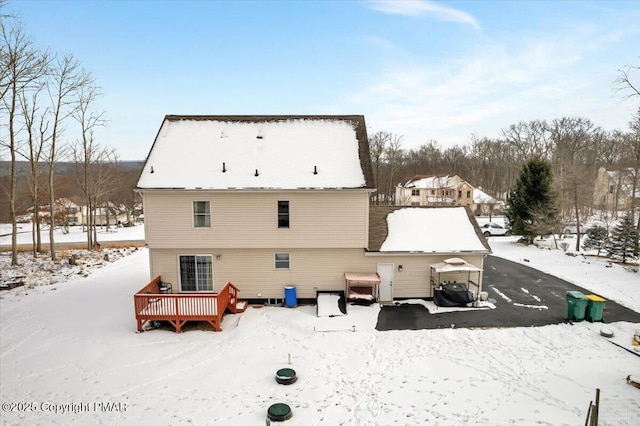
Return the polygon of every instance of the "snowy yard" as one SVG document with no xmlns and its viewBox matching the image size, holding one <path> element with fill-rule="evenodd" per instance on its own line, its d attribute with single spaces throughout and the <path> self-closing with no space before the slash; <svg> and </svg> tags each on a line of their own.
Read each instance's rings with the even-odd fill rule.
<svg viewBox="0 0 640 426">
<path fill-rule="evenodd" d="M 189 326 L 181 335 L 164 328 L 137 334 L 132 294 L 148 282 L 148 252 L 142 249 L 93 271 L 89 276 L 51 285 L 0 292 L 0 360 L 2 424 L 115 425 L 165 424 L 180 425 L 265 425 L 266 409 L 275 402 L 289 403 L 294 414 L 287 425 L 390 425 L 583 424 L 596 388 L 602 389 L 600 425 L 640 424 L 640 391 L 624 382 L 628 374 L 640 376 L 640 358 L 614 345 L 598 333 L 605 327 L 615 332 L 615 341 L 629 347 L 638 323 L 591 324 L 587 322 L 540 327 L 477 330 L 461 329 L 377 332 L 375 328 L 379 307 L 349 306 L 348 316 L 317 318 L 315 306 L 250 308 L 243 314 L 224 316 L 223 332 L 215 333 L 207 326 Z M 640 275 L 617 266 L 606 268 L 606 262 L 566 256 L 560 251 L 517 246 L 512 238 L 497 237 L 488 239 L 496 255 L 518 261 L 566 279 L 640 312 Z M 286 367 L 295 369 L 299 380 L 291 386 L 278 385 L 274 378 L 276 370 Z"/>
</svg>

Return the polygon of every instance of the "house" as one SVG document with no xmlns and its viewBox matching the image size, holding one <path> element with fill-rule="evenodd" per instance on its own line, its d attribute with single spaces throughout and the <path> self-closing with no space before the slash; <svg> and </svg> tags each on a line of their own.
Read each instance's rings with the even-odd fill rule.
<svg viewBox="0 0 640 426">
<path fill-rule="evenodd" d="M 54 213 L 56 220 L 56 224 L 60 226 L 77 225 L 82 224 L 84 218 L 81 205 L 78 202 L 68 198 L 60 198 L 55 201 Z M 38 207 L 38 216 L 46 222 L 49 222 L 51 211 L 50 205 L 44 205 Z M 29 207 L 26 211 L 33 215 L 34 207 Z"/>
<path fill-rule="evenodd" d="M 482 270 L 485 256 L 490 253 L 490 248 L 469 208 L 465 206 L 426 207 L 376 206 L 370 206 L 370 219 L 369 244 L 364 256 L 375 261 L 370 267 L 375 268 L 381 276 L 380 291 L 380 300 L 391 300 L 395 298 L 433 298 L 433 287 L 429 285 L 431 267 L 452 258 L 460 258 Z M 441 277 L 449 281 L 465 282 L 467 277 L 463 274 L 455 272 Z M 469 288 L 478 294 L 482 289 L 482 273 Z M 390 288 L 386 289 L 385 284 Z"/>
<path fill-rule="evenodd" d="M 640 205 L 640 179 L 636 178 L 634 169 L 630 168 L 614 171 L 600 166 L 594 186 L 594 202 L 597 207 L 613 211 L 630 210 L 632 203 L 632 199 L 636 197 L 636 205 Z M 634 179 L 636 182 L 634 196 Z"/>
<path fill-rule="evenodd" d="M 94 225 L 102 226 L 109 225 L 114 225 L 128 222 L 129 215 L 127 209 L 124 205 L 117 205 L 112 202 L 107 202 L 93 209 L 93 221 Z M 86 205 L 82 207 L 82 213 L 83 217 L 88 217 L 88 208 Z M 86 225 L 86 222 L 82 223 Z"/>
<path fill-rule="evenodd" d="M 504 201 L 499 200 L 491 196 L 483 191 L 479 188 L 475 188 L 473 192 L 473 197 L 474 213 L 479 216 L 491 216 L 495 214 L 500 214 L 504 213 L 504 208 L 505 204 Z"/>
<path fill-rule="evenodd" d="M 396 205 L 413 206 L 444 206 L 448 205 L 461 206 L 468 206 L 473 212 L 474 208 L 474 187 L 463 179 L 456 175 L 417 175 L 396 186 Z"/>
<path fill-rule="evenodd" d="M 243 299 L 255 302 L 284 299 L 284 287 L 295 287 L 300 300 L 314 301 L 319 290 L 345 290 L 345 272 L 380 274 L 380 300 L 430 296 L 429 267 L 455 254 L 480 268 L 489 248 L 467 207 L 428 208 L 370 207 L 369 196 L 375 190 L 364 117 L 355 115 L 245 116 L 184 116 L 168 115 L 164 119 L 143 168 L 136 189 L 143 197 L 146 240 L 150 258 L 150 275 L 172 283 L 172 293 L 213 292 L 222 291 L 227 283 L 233 283 Z"/>
</svg>

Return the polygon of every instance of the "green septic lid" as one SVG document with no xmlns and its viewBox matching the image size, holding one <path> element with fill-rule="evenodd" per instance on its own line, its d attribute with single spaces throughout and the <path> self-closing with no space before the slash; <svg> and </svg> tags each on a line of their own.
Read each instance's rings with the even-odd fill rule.
<svg viewBox="0 0 640 426">
<path fill-rule="evenodd" d="M 569 296 L 575 299 L 586 299 L 585 295 L 582 293 L 578 291 L 568 291 L 567 294 L 567 296 Z"/>
<path fill-rule="evenodd" d="M 269 419 L 276 421 L 283 421 L 289 419 L 292 415 L 291 409 L 288 404 L 281 403 L 277 403 L 272 405 L 268 409 L 268 415 Z"/>
<path fill-rule="evenodd" d="M 278 370 L 276 374 L 279 377 L 286 378 L 290 378 L 295 376 L 296 374 L 295 370 L 294 370 L 290 368 L 284 368 L 279 370 Z"/>
</svg>

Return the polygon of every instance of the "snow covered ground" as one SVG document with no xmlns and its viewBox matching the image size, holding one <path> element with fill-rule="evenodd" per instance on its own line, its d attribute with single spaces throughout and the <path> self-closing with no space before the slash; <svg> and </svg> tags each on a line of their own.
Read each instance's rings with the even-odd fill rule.
<svg viewBox="0 0 640 426">
<path fill-rule="evenodd" d="M 137 335 L 132 295 L 148 281 L 148 250 L 140 249 L 114 262 L 109 262 L 85 278 L 70 276 L 67 282 L 0 292 L 0 391 L 2 424 L 103 425 L 264 425 L 268 406 L 279 401 L 291 405 L 293 416 L 286 425 L 488 425 L 518 424 L 583 425 L 589 404 L 595 397 L 595 388 L 601 388 L 600 425 L 640 425 L 640 391 L 625 382 L 627 375 L 640 376 L 640 358 L 614 345 L 598 333 L 605 327 L 615 332 L 615 341 L 629 347 L 638 323 L 591 324 L 586 322 L 539 327 L 477 330 L 461 329 L 377 332 L 375 328 L 379 307 L 349 306 L 348 316 L 318 319 L 315 306 L 250 308 L 243 314 L 224 316 L 223 332 L 217 333 L 204 326 L 190 326 L 181 334 L 162 328 Z M 495 254 L 553 273 L 640 312 L 640 275 L 615 265 L 612 269 L 598 261 L 566 256 L 562 251 L 517 246 L 512 238 L 497 237 L 489 239 Z M 295 369 L 299 380 L 291 386 L 278 385 L 274 378 L 277 369 L 288 367 Z"/>
<path fill-rule="evenodd" d="M 132 227 L 119 227 L 111 226 L 107 231 L 106 227 L 98 227 L 97 236 L 98 242 L 105 241 L 144 241 L 144 226 L 140 224 Z M 54 241 L 59 243 L 80 242 L 86 241 L 86 234 L 83 230 L 83 226 L 69 226 L 69 232 L 64 232 L 62 228 L 56 228 L 54 231 Z M 18 244 L 32 244 L 32 227 L 31 223 L 19 223 L 17 236 Z M 12 228 L 11 224 L 0 224 L 0 246 L 11 246 L 11 236 Z M 41 230 L 41 236 L 43 244 L 49 244 L 49 228 L 46 227 Z"/>
</svg>

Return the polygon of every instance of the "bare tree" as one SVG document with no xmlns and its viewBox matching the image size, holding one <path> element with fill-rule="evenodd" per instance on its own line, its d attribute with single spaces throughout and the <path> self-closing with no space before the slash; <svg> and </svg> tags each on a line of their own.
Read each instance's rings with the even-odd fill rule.
<svg viewBox="0 0 640 426">
<path fill-rule="evenodd" d="M 431 139 L 421 145 L 416 149 L 411 149 L 407 154 L 407 166 L 406 175 L 427 174 L 437 174 L 443 172 L 444 170 L 442 159 L 442 153 L 438 140 Z"/>
<path fill-rule="evenodd" d="M 402 149 L 402 142 L 403 136 L 391 134 L 387 148 L 385 150 L 385 159 L 389 167 L 389 171 L 386 194 L 387 204 L 393 204 L 395 197 L 395 183 L 398 178 L 398 173 L 402 168 L 405 163 L 406 158 L 404 149 Z"/>
<path fill-rule="evenodd" d="M 141 171 L 141 168 L 136 167 L 131 169 L 119 162 L 118 172 L 113 171 L 117 179 L 112 186 L 114 190 L 111 194 L 110 200 L 118 206 L 123 206 L 125 210 L 120 212 L 127 214 L 127 223 L 132 223 L 133 219 L 131 215 L 135 208 L 137 203 L 141 201 L 141 197 L 134 190 Z"/>
<path fill-rule="evenodd" d="M 34 258 L 42 249 L 41 245 L 40 196 L 41 189 L 40 184 L 40 162 L 49 137 L 47 131 L 48 124 L 45 120 L 45 114 L 38 114 L 38 96 L 41 92 L 44 86 L 41 84 L 33 93 L 30 99 L 27 98 L 27 94 L 23 92 L 20 97 L 20 102 L 26 133 L 26 146 L 24 152 L 19 152 L 30 164 L 29 184 L 31 199 L 31 205 L 33 209 L 32 224 L 32 232 L 33 252 Z"/>
<path fill-rule="evenodd" d="M 536 120 L 528 122 L 522 121 L 507 128 L 501 131 L 505 141 L 513 147 L 518 156 L 519 161 L 524 162 L 531 158 L 537 157 L 539 158 L 548 159 L 550 144 L 550 134 L 548 124 L 543 120 Z"/>
<path fill-rule="evenodd" d="M 1 38 L 0 43 L 0 90 L 2 109 L 8 113 L 8 141 L 2 140 L 2 145 L 9 150 L 11 163 L 10 180 L 10 211 L 12 223 L 12 265 L 18 264 L 17 237 L 16 188 L 16 157 L 19 142 L 18 135 L 20 129 L 18 105 L 21 94 L 30 89 L 45 73 L 47 69 L 47 58 L 42 52 L 35 48 L 30 38 L 25 35 L 23 26 L 19 21 L 2 19 L 0 23 Z"/>
<path fill-rule="evenodd" d="M 466 154 L 466 147 L 462 146 L 455 145 L 444 150 L 443 157 L 444 162 L 447 166 L 447 173 L 453 175 L 460 175 L 465 168 L 467 155 Z"/>
<path fill-rule="evenodd" d="M 57 59 L 52 71 L 50 80 L 47 85 L 51 104 L 51 112 L 52 130 L 47 161 L 49 168 L 49 192 L 51 225 L 49 231 L 51 260 L 56 260 L 54 236 L 55 196 L 54 176 L 55 164 L 60 154 L 61 148 L 61 137 L 64 130 L 65 121 L 75 110 L 78 106 L 76 93 L 84 87 L 93 83 L 90 75 L 81 69 L 79 63 L 70 55 L 66 55 Z"/>
<path fill-rule="evenodd" d="M 375 176 L 375 183 L 377 190 L 375 196 L 376 204 L 380 205 L 380 192 L 381 184 L 380 179 L 383 156 L 391 136 L 388 132 L 379 131 L 371 136 L 369 143 L 369 149 Z"/>
<path fill-rule="evenodd" d="M 551 128 L 552 139 L 554 143 L 554 155 L 553 159 L 554 173 L 559 177 L 556 181 L 559 186 L 559 193 L 561 197 L 561 207 L 566 215 L 574 214 L 577 227 L 576 251 L 580 250 L 581 235 L 580 230 L 580 214 L 584 206 L 593 204 L 593 180 L 595 176 L 597 164 L 597 151 L 594 147 L 593 138 L 599 131 L 590 120 L 579 117 L 566 117 L 552 121 Z"/>
<path fill-rule="evenodd" d="M 636 191 L 639 187 L 638 179 L 640 163 L 640 106 L 630 125 L 631 131 L 630 143 L 628 147 L 630 152 L 634 170 L 634 176 L 633 191 L 631 195 L 632 199 L 631 214 L 631 221 L 635 220 L 635 212 L 637 195 Z M 640 98 L 640 83 L 636 82 L 631 78 L 637 78 L 637 74 L 640 70 L 640 66 L 625 66 L 619 70 L 619 75 L 615 82 L 615 86 L 618 92 L 625 92 L 621 100 L 635 99 Z M 640 216 L 636 228 L 640 234 Z"/>
<path fill-rule="evenodd" d="M 614 82 L 616 91 L 619 92 L 625 92 L 621 100 L 626 100 L 631 98 L 640 97 L 640 83 L 635 82 L 631 79 L 636 76 L 633 74 L 640 71 L 640 66 L 626 66 L 618 70 L 619 75 Z"/>
<path fill-rule="evenodd" d="M 631 204 L 630 220 L 635 224 L 637 232 L 640 234 L 640 217 L 637 218 L 637 223 L 635 223 L 636 219 L 635 212 L 639 206 L 638 201 L 640 198 L 640 118 L 640 107 L 629 124 L 630 131 L 625 150 L 628 155 L 629 167 L 631 171 L 631 175 L 632 181 L 630 190 Z"/>
<path fill-rule="evenodd" d="M 101 95 L 98 89 L 92 82 L 77 90 L 77 107 L 72 113 L 72 117 L 79 124 L 81 131 L 81 138 L 72 148 L 72 154 L 76 167 L 76 175 L 84 196 L 87 212 L 86 216 L 87 234 L 87 248 L 92 251 L 97 244 L 97 237 L 95 225 L 95 211 L 104 195 L 105 191 L 105 180 L 109 177 L 104 170 L 108 165 L 116 161 L 115 152 L 101 147 L 94 139 L 94 128 L 104 125 L 103 112 L 97 112 L 93 109 L 96 99 Z"/>
</svg>

